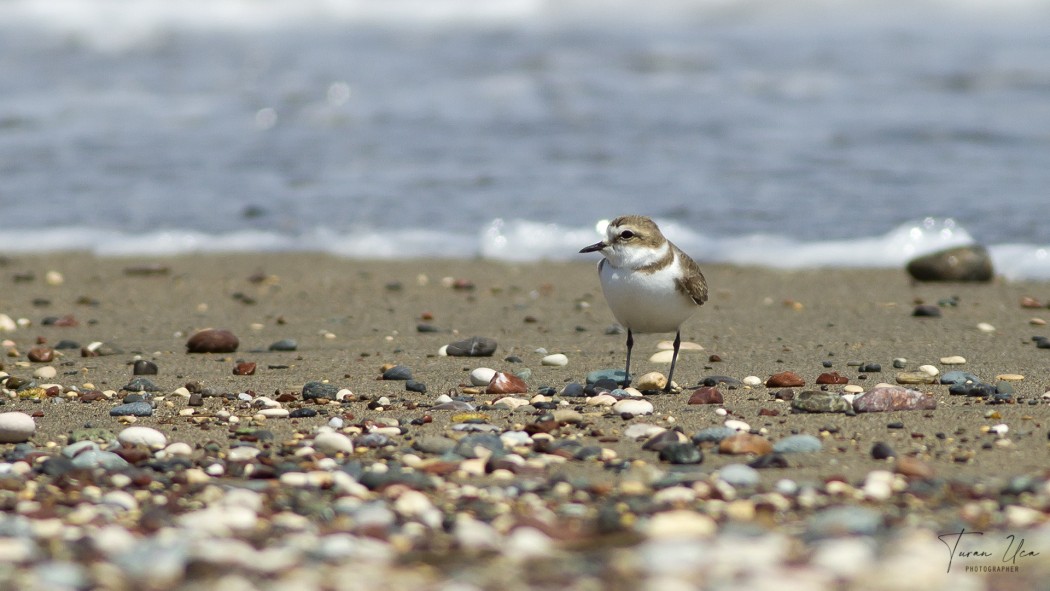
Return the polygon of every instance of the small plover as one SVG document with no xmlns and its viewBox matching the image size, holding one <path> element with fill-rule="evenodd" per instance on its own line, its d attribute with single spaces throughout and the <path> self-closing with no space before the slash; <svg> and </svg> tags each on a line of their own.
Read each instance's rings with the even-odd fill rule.
<svg viewBox="0 0 1050 591">
<path fill-rule="evenodd" d="M 634 332 L 644 333 L 675 332 L 674 351 L 664 391 L 670 391 L 681 340 L 680 327 L 707 299 L 708 287 L 700 268 L 691 258 L 663 236 L 657 225 L 648 217 L 636 215 L 616 217 L 606 226 L 606 239 L 581 249 L 581 253 L 600 252 L 605 256 L 597 265 L 603 292 L 614 316 L 627 330 L 626 383 L 630 382 L 630 364 Z"/>
</svg>

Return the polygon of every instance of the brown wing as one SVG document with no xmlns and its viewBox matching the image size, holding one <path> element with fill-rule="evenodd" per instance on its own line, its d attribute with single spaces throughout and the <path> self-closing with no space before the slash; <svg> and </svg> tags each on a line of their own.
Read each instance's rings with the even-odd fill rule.
<svg viewBox="0 0 1050 591">
<path fill-rule="evenodd" d="M 676 280 L 676 285 L 678 290 L 689 296 L 697 305 L 702 305 L 708 298 L 708 289 L 706 281 L 699 266 L 686 254 L 675 247 L 675 249 L 685 273 L 686 278 Z"/>
</svg>

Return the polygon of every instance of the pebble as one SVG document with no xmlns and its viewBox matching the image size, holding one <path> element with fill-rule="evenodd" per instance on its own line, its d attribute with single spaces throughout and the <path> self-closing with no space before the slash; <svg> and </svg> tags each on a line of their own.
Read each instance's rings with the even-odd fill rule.
<svg viewBox="0 0 1050 591">
<path fill-rule="evenodd" d="M 122 391 L 133 392 L 156 392 L 161 391 L 161 388 L 145 377 L 135 377 L 127 384 L 121 388 Z"/>
<path fill-rule="evenodd" d="M 936 376 L 920 371 L 916 371 L 914 372 L 900 372 L 896 375 L 895 379 L 898 384 L 911 385 L 930 384 L 934 384 L 938 381 Z"/>
<path fill-rule="evenodd" d="M 978 243 L 964 246 L 949 248 L 917 257 L 907 263 L 906 270 L 915 280 L 933 282 L 947 281 L 974 282 L 987 282 L 995 277 L 992 260 L 986 248 Z"/>
<path fill-rule="evenodd" d="M 751 454 L 761 456 L 772 452 L 773 448 L 772 444 L 762 436 L 749 433 L 737 433 L 722 440 L 719 444 L 719 453 L 732 455 Z"/>
<path fill-rule="evenodd" d="M 747 423 L 741 420 L 735 419 L 729 419 L 724 422 L 724 426 L 735 431 L 742 432 L 748 432 L 751 430 L 751 426 Z"/>
<path fill-rule="evenodd" d="M 934 410 L 937 404 L 936 399 L 933 395 L 910 389 L 897 386 L 889 386 L 885 387 L 877 387 L 855 398 L 852 407 L 857 413 L 915 410 Z"/>
<path fill-rule="evenodd" d="M 851 405 L 840 395 L 832 392 L 816 391 L 803 391 L 794 398 L 791 403 L 791 408 L 796 411 L 814 413 L 842 413 L 847 412 L 851 409 Z"/>
<path fill-rule="evenodd" d="M 77 455 L 72 459 L 72 464 L 77 468 L 94 468 L 98 467 L 108 470 L 120 470 L 126 468 L 131 464 L 115 453 L 96 449 L 89 449 Z"/>
<path fill-rule="evenodd" d="M 486 394 L 504 394 L 527 393 L 528 389 L 526 382 L 516 375 L 502 372 L 496 372 L 488 384 L 486 390 Z"/>
<path fill-rule="evenodd" d="M 27 441 L 35 433 L 36 427 L 34 419 L 26 413 L 14 411 L 0 413 L 0 443 L 21 443 Z"/>
<path fill-rule="evenodd" d="M 716 426 L 702 429 L 695 434 L 692 438 L 693 443 L 706 443 L 704 442 L 719 443 L 724 439 L 737 433 L 735 429 L 723 426 Z"/>
<path fill-rule="evenodd" d="M 720 390 L 716 387 L 705 386 L 694 390 L 687 403 L 688 405 L 721 404 L 724 402 L 724 397 Z"/>
<path fill-rule="evenodd" d="M 445 350 L 446 355 L 451 356 L 480 357 L 485 357 L 492 356 L 495 352 L 498 346 L 497 342 L 493 339 L 486 337 L 475 336 L 470 338 L 454 342 L 446 345 Z"/>
<path fill-rule="evenodd" d="M 313 447 L 324 453 L 331 454 L 342 452 L 348 454 L 352 453 L 354 448 L 352 440 L 347 435 L 333 431 L 323 431 L 314 436 L 313 443 Z"/>
<path fill-rule="evenodd" d="M 873 444 L 870 453 L 873 459 L 882 460 L 894 457 L 897 457 L 897 454 L 889 444 L 880 441 Z"/>
<path fill-rule="evenodd" d="M 421 381 L 413 380 L 406 380 L 405 385 L 406 391 L 409 391 L 419 393 L 427 393 L 427 387 L 425 383 Z"/>
<path fill-rule="evenodd" d="M 1007 381 L 1021 381 L 1025 379 L 1025 376 L 1018 374 L 1000 374 L 996 376 L 996 380 Z"/>
<path fill-rule="evenodd" d="M 122 430 L 117 436 L 118 441 L 123 444 L 132 446 L 141 445 L 151 449 L 163 449 L 167 444 L 167 437 L 159 431 L 150 427 L 140 426 L 132 426 Z"/>
<path fill-rule="evenodd" d="M 652 354 L 649 358 L 649 362 L 659 364 L 670 364 L 674 355 L 674 350 L 662 350 Z"/>
<path fill-rule="evenodd" d="M 505 408 L 513 410 L 522 406 L 526 406 L 530 404 L 530 401 L 520 398 L 507 396 L 499 399 L 493 402 L 493 406 Z"/>
<path fill-rule="evenodd" d="M 44 380 L 49 380 L 54 379 L 57 375 L 57 371 L 55 367 L 51 366 L 44 366 L 38 368 L 33 371 L 33 377 L 37 379 Z"/>
<path fill-rule="evenodd" d="M 30 361 L 38 363 L 48 363 L 54 360 L 55 356 L 55 352 L 51 347 L 41 346 L 34 346 L 27 353 L 27 357 Z"/>
<path fill-rule="evenodd" d="M 911 316 L 918 317 L 929 317 L 934 318 L 941 317 L 942 313 L 940 307 L 934 305 L 924 304 L 915 306 Z"/>
<path fill-rule="evenodd" d="M 413 377 L 411 369 L 402 365 L 396 365 L 383 371 L 382 376 L 382 380 L 405 381 L 412 379 Z"/>
<path fill-rule="evenodd" d="M 967 362 L 965 358 L 961 356 L 957 355 L 942 357 L 939 362 L 943 365 L 961 365 Z"/>
<path fill-rule="evenodd" d="M 495 369 L 484 367 L 478 367 L 471 371 L 469 375 L 469 379 L 472 385 L 478 387 L 487 386 L 492 380 L 496 373 Z"/>
<path fill-rule="evenodd" d="M 860 506 L 834 506 L 820 510 L 807 519 L 806 532 L 811 539 L 848 536 L 853 535 L 872 536 L 877 534 L 883 523 L 882 514 L 876 509 Z"/>
<path fill-rule="evenodd" d="M 992 324 L 985 322 L 981 322 L 976 325 L 977 329 L 982 332 L 989 333 L 995 332 L 996 328 Z"/>
<path fill-rule="evenodd" d="M 677 442 L 668 444 L 659 450 L 659 459 L 672 464 L 681 465 L 689 465 L 698 464 L 703 461 L 703 454 L 695 444 L 684 442 Z"/>
<path fill-rule="evenodd" d="M 412 443 L 412 448 L 422 452 L 437 455 L 442 455 L 452 451 L 456 445 L 456 441 L 448 437 L 428 434 L 416 438 Z"/>
<path fill-rule="evenodd" d="M 257 414 L 267 418 L 288 418 L 290 415 L 290 410 L 283 408 L 265 408 L 258 411 Z"/>
<path fill-rule="evenodd" d="M 133 375 L 139 376 L 140 375 L 157 375 L 159 370 L 158 366 L 154 361 L 139 359 L 134 362 L 133 367 Z"/>
<path fill-rule="evenodd" d="M 717 532 L 718 526 L 712 517 L 692 510 L 684 509 L 664 511 L 655 514 L 645 523 L 642 533 L 652 540 L 667 540 L 672 541 L 701 539 L 711 537 Z"/>
<path fill-rule="evenodd" d="M 916 458 L 909 456 L 899 457 L 895 465 L 895 472 L 910 478 L 925 479 L 932 479 L 935 475 L 934 470 L 926 463 Z"/>
<path fill-rule="evenodd" d="M 816 380 L 816 384 L 821 385 L 825 384 L 832 385 L 843 385 L 849 382 L 848 378 L 839 374 L 838 372 L 826 372 L 819 375 Z"/>
<path fill-rule="evenodd" d="M 232 371 L 233 375 L 254 375 L 258 365 L 254 362 L 241 361 L 236 363 Z"/>
<path fill-rule="evenodd" d="M 784 438 L 776 442 L 773 446 L 773 451 L 779 453 L 815 453 L 822 450 L 822 442 L 818 437 L 807 434 L 796 434 Z"/>
<path fill-rule="evenodd" d="M 753 488 L 759 485 L 761 479 L 760 474 L 757 470 L 744 464 L 734 463 L 722 467 L 717 473 L 717 477 L 721 480 L 737 488 Z"/>
<path fill-rule="evenodd" d="M 586 384 L 596 384 L 601 381 L 605 380 L 609 380 L 617 384 L 625 384 L 627 381 L 627 376 L 623 369 L 600 369 L 588 373 L 586 377 Z"/>
<path fill-rule="evenodd" d="M 545 366 L 562 367 L 567 365 L 569 361 L 567 356 L 560 353 L 553 354 L 544 356 L 541 360 L 541 365 Z"/>
<path fill-rule="evenodd" d="M 187 353 L 231 353 L 236 351 L 239 345 L 239 340 L 231 331 L 223 329 L 205 329 L 196 333 L 189 338 L 186 344 Z"/>
<path fill-rule="evenodd" d="M 272 342 L 268 348 L 269 351 L 284 352 L 289 352 L 296 351 L 298 346 L 297 341 L 293 339 L 287 338 Z"/>
<path fill-rule="evenodd" d="M 667 385 L 667 378 L 662 373 L 656 372 L 649 372 L 637 378 L 635 382 L 634 387 L 643 392 L 661 390 Z"/>
<path fill-rule="evenodd" d="M 749 375 L 742 380 L 743 385 L 753 388 L 763 384 L 763 380 L 757 376 Z"/>
<path fill-rule="evenodd" d="M 953 370 L 943 374 L 940 379 L 940 383 L 949 385 L 971 383 L 979 383 L 980 379 L 975 375 L 971 373 L 957 370 Z"/>
<path fill-rule="evenodd" d="M 785 371 L 770 376 L 765 382 L 766 387 L 771 388 L 781 388 L 800 387 L 805 385 L 805 380 L 797 374 L 789 371 Z"/>
<path fill-rule="evenodd" d="M 612 410 L 617 413 L 634 415 L 635 416 L 652 414 L 654 410 L 653 404 L 647 400 L 641 399 L 629 398 L 617 401 L 612 407 Z"/>
<path fill-rule="evenodd" d="M 590 406 L 612 406 L 617 402 L 617 398 L 609 394 L 604 393 L 594 396 L 585 398 L 586 404 Z"/>
<path fill-rule="evenodd" d="M 315 381 L 311 381 L 304 385 L 301 393 L 304 401 L 321 399 L 336 400 L 339 392 L 340 388 L 332 384 Z"/>
<path fill-rule="evenodd" d="M 143 417 L 152 416 L 154 410 L 150 403 L 142 401 L 140 402 L 133 402 L 120 405 L 113 408 L 109 411 L 110 416 L 130 416 Z"/>
<path fill-rule="evenodd" d="M 633 423 L 624 430 L 624 437 L 632 440 L 647 439 L 666 431 L 666 428 L 652 424 L 642 423 Z"/>
</svg>

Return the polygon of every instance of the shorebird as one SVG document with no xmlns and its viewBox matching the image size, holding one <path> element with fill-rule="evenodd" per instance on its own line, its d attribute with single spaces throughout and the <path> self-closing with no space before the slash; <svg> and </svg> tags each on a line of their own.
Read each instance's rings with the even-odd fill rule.
<svg viewBox="0 0 1050 591">
<path fill-rule="evenodd" d="M 708 289 L 705 278 L 696 262 L 663 236 L 657 224 L 648 217 L 636 215 L 616 217 L 607 226 L 605 239 L 582 249 L 580 253 L 600 252 L 604 257 L 597 265 L 604 296 L 615 318 L 627 330 L 625 375 L 626 384 L 630 384 L 630 365 L 634 332 L 645 333 L 675 332 L 672 359 L 664 391 L 670 391 L 681 342 L 680 327 L 707 299 Z"/>
</svg>

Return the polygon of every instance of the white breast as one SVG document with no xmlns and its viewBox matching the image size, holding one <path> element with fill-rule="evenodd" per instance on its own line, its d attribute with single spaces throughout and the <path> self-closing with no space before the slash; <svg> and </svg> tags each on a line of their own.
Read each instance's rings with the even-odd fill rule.
<svg viewBox="0 0 1050 591">
<path fill-rule="evenodd" d="M 675 279 L 678 275 L 677 258 L 675 263 L 653 273 L 644 273 L 615 267 L 607 261 L 600 265 L 600 278 L 604 295 L 613 314 L 620 323 L 634 332 L 673 332 L 697 310 L 698 306 L 687 296 L 676 289 Z"/>
</svg>

